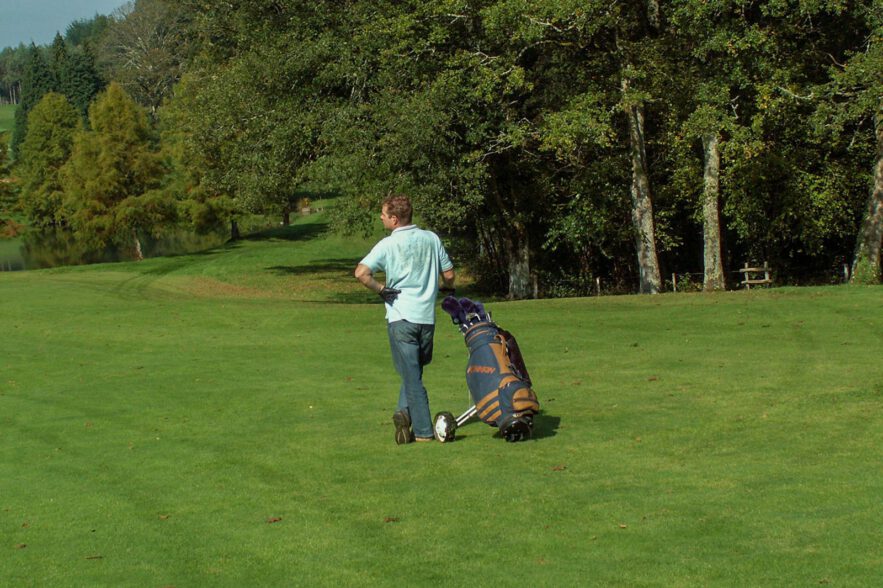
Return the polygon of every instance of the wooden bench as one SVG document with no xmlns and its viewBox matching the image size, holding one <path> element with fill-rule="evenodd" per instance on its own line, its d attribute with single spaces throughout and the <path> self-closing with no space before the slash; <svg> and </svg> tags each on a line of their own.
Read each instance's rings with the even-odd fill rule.
<svg viewBox="0 0 883 588">
<path fill-rule="evenodd" d="M 741 283 L 749 291 L 752 285 L 767 285 L 772 284 L 772 279 L 770 275 L 770 268 L 765 260 L 763 267 L 749 267 L 749 264 L 746 262 L 743 268 L 737 271 L 743 273 L 744 277 Z M 763 273 L 763 278 L 758 277 Z"/>
</svg>

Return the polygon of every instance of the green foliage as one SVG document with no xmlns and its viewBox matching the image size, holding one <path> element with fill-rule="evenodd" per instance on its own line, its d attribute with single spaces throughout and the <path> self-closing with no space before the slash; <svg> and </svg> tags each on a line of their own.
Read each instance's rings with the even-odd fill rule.
<svg viewBox="0 0 883 588">
<path fill-rule="evenodd" d="M 189 41 L 178 4 L 165 0 L 135 0 L 122 6 L 114 18 L 109 21 L 96 46 L 98 60 L 108 77 L 123 86 L 130 95 L 153 115 L 165 99 L 171 95 L 171 88 L 181 75 L 183 62 L 189 57 Z"/>
<path fill-rule="evenodd" d="M 178 86 L 176 100 L 165 106 L 159 113 L 163 156 L 166 162 L 168 173 L 165 179 L 166 188 L 179 203 L 181 217 L 188 220 L 190 224 L 197 232 L 205 233 L 227 224 L 237 211 L 233 199 L 222 193 L 213 191 L 205 185 L 203 178 L 212 165 L 211 152 L 200 149 L 196 146 L 198 117 L 194 116 L 192 100 L 193 94 L 189 81 L 186 77 Z"/>
<path fill-rule="evenodd" d="M 15 198 L 15 194 L 12 183 L 9 177 L 9 162 L 7 142 L 5 132 L 0 132 L 0 224 L 4 221 L 6 214 L 10 211 L 13 206 Z"/>
<path fill-rule="evenodd" d="M 28 51 L 27 47 L 23 43 L 15 47 L 6 47 L 0 50 L 0 101 L 4 100 L 11 104 L 17 103 L 21 98 L 21 83 L 26 65 L 27 61 Z"/>
<path fill-rule="evenodd" d="M 27 124 L 27 134 L 20 148 L 19 160 L 16 171 L 21 183 L 21 201 L 23 210 L 34 226 L 44 226 L 62 224 L 65 220 L 62 208 L 63 193 L 61 184 L 60 171 L 70 156 L 75 135 L 82 127 L 79 114 L 63 95 L 51 92 L 45 95 L 29 113 Z"/>
<path fill-rule="evenodd" d="M 87 116 L 89 106 L 100 90 L 105 86 L 96 67 L 94 57 L 88 48 L 72 52 L 67 57 L 60 71 L 59 80 L 59 89 L 77 109 L 85 120 Z"/>
<path fill-rule="evenodd" d="M 28 58 L 22 78 L 22 96 L 20 105 L 15 114 L 15 129 L 12 137 L 11 146 L 14 158 L 18 157 L 18 148 L 24 139 L 27 132 L 27 119 L 30 111 L 46 93 L 56 91 L 58 87 L 58 82 L 49 63 L 44 56 L 42 50 L 32 44 L 28 51 Z"/>
<path fill-rule="evenodd" d="M 99 40 L 112 21 L 111 17 L 104 15 L 97 14 L 89 19 L 83 19 L 75 20 L 67 26 L 64 37 L 68 44 L 75 47 L 88 46 L 94 46 Z"/>
<path fill-rule="evenodd" d="M 883 278 L 880 267 L 872 262 L 868 257 L 860 257 L 854 265 L 853 272 L 851 279 L 851 283 L 859 285 L 875 285 L 880 284 Z"/>
<path fill-rule="evenodd" d="M 19 146 L 26 136 L 28 115 L 31 109 L 49 92 L 55 92 L 65 95 L 71 104 L 77 108 L 85 122 L 88 106 L 102 87 L 103 83 L 95 67 L 93 58 L 88 48 L 70 50 L 62 37 L 57 34 L 51 46 L 45 52 L 40 48 L 32 45 L 29 51 L 28 61 L 22 79 L 22 101 L 16 112 L 16 122 L 12 142 L 13 151 L 17 157 Z"/>
<path fill-rule="evenodd" d="M 155 147 L 145 112 L 125 92 L 120 85 L 112 82 L 90 107 L 90 130 L 83 130 L 75 136 L 71 157 L 61 172 L 65 212 L 77 236 L 91 247 L 97 248 L 113 242 L 119 243 L 133 238 L 137 241 L 139 231 L 157 232 L 174 217 L 174 207 L 168 196 L 158 191 L 163 172 L 163 162 Z"/>
</svg>

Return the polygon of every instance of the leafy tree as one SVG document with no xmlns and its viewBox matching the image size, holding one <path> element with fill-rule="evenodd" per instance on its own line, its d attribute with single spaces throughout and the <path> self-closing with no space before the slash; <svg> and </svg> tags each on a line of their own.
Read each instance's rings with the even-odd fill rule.
<svg viewBox="0 0 883 588">
<path fill-rule="evenodd" d="M 20 147 L 20 156 L 16 171 L 20 179 L 22 208 L 34 226 L 58 225 L 64 222 L 62 207 L 63 194 L 59 174 L 70 155 L 75 133 L 81 129 L 80 115 L 63 95 L 51 92 L 44 96 L 29 113 L 27 134 Z"/>
<path fill-rule="evenodd" d="M 9 171 L 9 162 L 6 133 L 0 133 L 0 213 L 5 212 L 13 205 L 13 187 L 8 177 Z"/>
<path fill-rule="evenodd" d="M 4 101 L 11 104 L 18 104 L 21 99 L 21 83 L 24 73 L 25 65 L 27 61 L 28 51 L 27 46 L 22 43 L 15 48 L 9 47 L 4 47 L 0 53 L 0 102 Z"/>
<path fill-rule="evenodd" d="M 78 238 L 91 247 L 100 248 L 110 243 L 131 243 L 137 257 L 141 258 L 141 234 L 148 232 L 156 234 L 175 217 L 175 202 L 161 187 L 163 164 L 151 136 L 146 114 L 118 83 L 111 83 L 90 107 L 90 130 L 75 135 L 71 157 L 61 172 L 65 211 Z"/>
<path fill-rule="evenodd" d="M 831 142 L 838 151 L 855 153 L 867 161 L 872 161 L 873 173 L 856 240 L 852 264 L 852 281 L 859 283 L 879 283 L 881 278 L 881 242 L 883 238 L 883 95 L 880 90 L 881 77 L 883 77 L 883 17 L 878 3 L 854 8 L 857 19 L 866 26 L 867 36 L 858 36 L 854 45 L 847 50 L 842 61 L 833 60 L 830 70 L 830 80 L 816 90 L 822 93 L 815 118 L 815 126 L 823 140 Z"/>
<path fill-rule="evenodd" d="M 872 97 L 880 69 L 855 42 L 874 31 L 874 2 L 698 0 L 605 2 L 600 0 L 352 1 L 346 3 L 266 0 L 221 5 L 203 0 L 184 0 L 178 5 L 198 45 L 192 73 L 180 94 L 181 189 L 209 198 L 229 196 L 251 210 L 282 210 L 308 181 L 344 194 L 335 212 L 335 226 L 352 229 L 371 221 L 378 201 L 391 189 L 412 193 L 425 223 L 462 240 L 510 297 L 533 296 L 537 282 L 557 283 L 548 290 L 582 292 L 598 273 L 647 292 L 659 291 L 664 265 L 704 264 L 706 289 L 723 288 L 723 268 L 729 258 L 769 259 L 781 275 L 802 263 L 815 268 L 830 262 L 853 236 L 864 198 L 868 162 L 876 159 L 867 106 L 854 111 L 858 94 L 848 72 L 868 71 L 860 86 Z M 837 84 L 830 64 L 849 64 Z"/>
<path fill-rule="evenodd" d="M 231 238 L 239 238 L 235 229 L 236 203 L 228 194 L 212 189 L 205 177 L 209 170 L 218 169 L 220 163 L 213 159 L 217 151 L 203 149 L 205 142 L 201 140 L 203 133 L 211 135 L 210 131 L 203 126 L 205 119 L 197 114 L 201 111 L 197 103 L 198 97 L 196 90 L 199 86 L 197 81 L 185 76 L 176 88 L 176 99 L 162 108 L 158 114 L 162 131 L 162 148 L 169 170 L 167 181 L 168 189 L 175 196 L 181 210 L 181 216 L 188 221 L 197 232 L 207 232 L 231 223 Z"/>
<path fill-rule="evenodd" d="M 108 70 L 108 78 L 115 80 L 122 85 L 133 98 L 154 116 L 161 103 L 169 96 L 173 85 L 181 76 L 184 62 L 189 53 L 185 24 L 178 4 L 167 0 L 133 0 L 118 10 L 101 39 L 98 51 L 101 64 Z"/>
</svg>

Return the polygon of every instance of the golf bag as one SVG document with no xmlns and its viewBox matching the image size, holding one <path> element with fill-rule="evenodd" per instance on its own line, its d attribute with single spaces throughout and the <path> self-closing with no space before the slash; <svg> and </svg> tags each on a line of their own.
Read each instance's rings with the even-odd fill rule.
<svg viewBox="0 0 883 588">
<path fill-rule="evenodd" d="M 539 410 L 539 404 L 532 387 L 532 383 L 517 342 L 512 334 L 496 325 L 480 303 L 465 298 L 457 299 L 450 296 L 443 301 L 442 307 L 459 327 L 464 336 L 469 355 L 466 371 L 467 386 L 474 405 L 454 425 L 460 425 L 474 415 L 487 424 L 499 428 L 503 437 L 509 442 L 530 438 L 534 416 Z M 453 439 L 453 429 L 450 433 Z"/>
</svg>

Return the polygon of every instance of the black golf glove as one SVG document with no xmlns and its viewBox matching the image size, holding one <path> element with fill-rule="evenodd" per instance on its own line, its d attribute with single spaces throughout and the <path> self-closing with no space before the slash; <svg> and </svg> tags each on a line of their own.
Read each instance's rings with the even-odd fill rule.
<svg viewBox="0 0 883 588">
<path fill-rule="evenodd" d="M 396 299 L 401 290 L 395 289 L 393 288 L 383 287 L 381 291 L 377 294 L 384 300 L 384 302 L 391 305 Z"/>
</svg>

